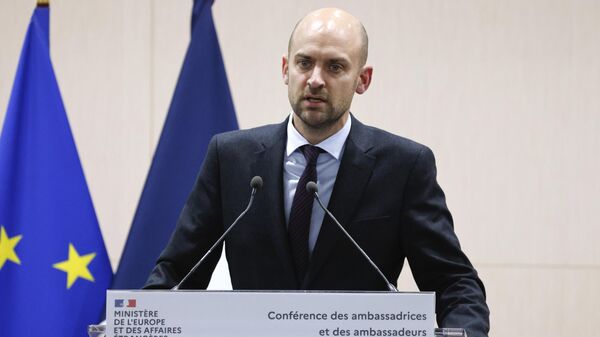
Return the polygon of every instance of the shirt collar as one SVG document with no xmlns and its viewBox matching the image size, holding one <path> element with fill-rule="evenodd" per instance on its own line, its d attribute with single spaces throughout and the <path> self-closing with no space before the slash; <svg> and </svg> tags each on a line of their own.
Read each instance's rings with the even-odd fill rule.
<svg viewBox="0 0 600 337">
<path fill-rule="evenodd" d="M 346 140 L 350 132 L 351 126 L 351 116 L 348 116 L 347 120 L 342 128 L 334 134 L 315 146 L 317 146 L 331 155 L 337 160 L 339 160 Z M 291 114 L 287 126 L 287 137 L 286 156 L 289 156 L 300 147 L 304 145 L 310 144 L 296 129 L 293 125 L 292 121 L 293 117 Z"/>
</svg>

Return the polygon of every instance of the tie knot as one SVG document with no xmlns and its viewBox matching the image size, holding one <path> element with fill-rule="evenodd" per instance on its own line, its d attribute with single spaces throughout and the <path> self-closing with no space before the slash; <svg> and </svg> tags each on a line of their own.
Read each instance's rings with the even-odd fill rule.
<svg viewBox="0 0 600 337">
<path fill-rule="evenodd" d="M 310 165 L 316 165 L 316 162 L 319 155 L 323 150 L 320 148 L 315 146 L 309 145 L 305 145 L 300 148 L 303 154 L 307 161 L 307 166 Z"/>
</svg>

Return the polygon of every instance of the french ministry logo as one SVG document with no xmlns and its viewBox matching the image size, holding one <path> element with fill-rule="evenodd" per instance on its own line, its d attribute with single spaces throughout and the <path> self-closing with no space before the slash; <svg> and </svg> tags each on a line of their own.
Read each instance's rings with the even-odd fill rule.
<svg viewBox="0 0 600 337">
<path fill-rule="evenodd" d="M 114 307 L 117 308 L 121 308 L 125 307 L 130 308 L 135 308 L 136 306 L 136 299 L 115 299 Z"/>
</svg>

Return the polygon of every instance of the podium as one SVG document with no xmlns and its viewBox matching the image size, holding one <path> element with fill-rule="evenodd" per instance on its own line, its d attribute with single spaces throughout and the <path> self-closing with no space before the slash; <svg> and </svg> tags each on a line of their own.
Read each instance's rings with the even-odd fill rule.
<svg viewBox="0 0 600 337">
<path fill-rule="evenodd" d="M 177 291 L 161 290 L 109 290 L 107 294 L 106 315 L 106 325 L 93 325 L 88 328 L 89 337 L 225 337 L 254 336 L 259 337 L 384 336 L 420 337 L 435 336 L 466 336 L 463 329 L 435 329 L 435 295 L 431 292 L 336 292 L 324 291 L 203 291 L 181 290 Z"/>
</svg>

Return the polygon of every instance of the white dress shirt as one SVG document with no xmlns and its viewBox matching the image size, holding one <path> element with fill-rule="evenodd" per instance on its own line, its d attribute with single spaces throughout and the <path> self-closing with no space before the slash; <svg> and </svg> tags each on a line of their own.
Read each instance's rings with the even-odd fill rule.
<svg viewBox="0 0 600 337">
<path fill-rule="evenodd" d="M 314 145 L 325 151 L 319 155 L 316 166 L 317 172 L 317 184 L 319 191 L 319 195 L 324 205 L 328 205 L 339 168 L 341 159 L 345 146 L 345 142 L 349 134 L 351 126 L 351 117 L 348 116 L 346 123 L 340 130 L 320 143 Z M 284 204 L 286 223 L 289 223 L 289 218 L 293 200 L 298 182 L 306 166 L 306 160 L 299 148 L 304 145 L 310 144 L 294 127 L 292 122 L 293 118 L 290 116 L 287 127 L 287 141 L 286 150 L 284 154 L 284 171 L 283 175 L 284 191 Z M 318 237 L 325 213 L 315 200 L 313 204 L 311 220 L 309 232 L 309 254 L 312 254 L 315 245 Z"/>
</svg>

